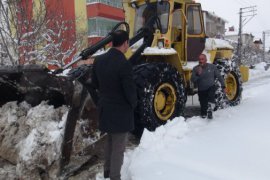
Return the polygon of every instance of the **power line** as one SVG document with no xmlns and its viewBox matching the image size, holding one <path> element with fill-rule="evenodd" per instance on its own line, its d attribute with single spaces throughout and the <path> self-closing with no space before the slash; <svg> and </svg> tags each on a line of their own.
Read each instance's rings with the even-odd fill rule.
<svg viewBox="0 0 270 180">
<path fill-rule="evenodd" d="M 242 5 L 240 6 L 250 6 L 255 2 L 253 2 L 249 0 L 235 0 L 239 2 L 237 3 Z"/>
<path fill-rule="evenodd" d="M 256 8 L 255 10 L 256 6 L 250 6 L 248 7 L 240 8 L 239 17 L 239 28 L 238 39 L 237 52 L 238 58 L 238 62 L 239 66 L 241 64 L 242 46 L 242 32 L 243 28 L 256 14 L 257 9 Z"/>
<path fill-rule="evenodd" d="M 246 6 L 246 4 L 242 4 L 244 3 L 238 0 L 236 0 L 239 5 L 242 6 Z"/>
<path fill-rule="evenodd" d="M 244 2 L 249 5 L 249 6 L 253 4 L 254 3 L 252 3 L 248 0 L 241 0 Z"/>
</svg>

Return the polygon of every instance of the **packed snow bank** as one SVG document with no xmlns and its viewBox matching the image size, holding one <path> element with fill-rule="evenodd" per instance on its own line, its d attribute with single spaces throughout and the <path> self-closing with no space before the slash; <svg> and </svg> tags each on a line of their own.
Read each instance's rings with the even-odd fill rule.
<svg viewBox="0 0 270 180">
<path fill-rule="evenodd" d="M 31 106 L 24 102 L 17 105 L 17 102 L 10 102 L 0 107 L 0 156 L 16 165 L 17 163 L 17 176 L 23 179 L 39 179 L 42 171 L 47 173 L 49 177 L 53 179 L 56 178 L 59 168 L 60 153 L 67 113 L 68 109 L 65 105 L 56 109 L 52 106 L 48 105 L 44 102 L 35 107 L 31 108 Z"/>
<path fill-rule="evenodd" d="M 262 63 L 259 63 L 255 65 L 254 64 L 254 68 L 249 70 L 249 76 L 253 79 L 257 79 L 265 76 L 266 75 L 270 75 L 268 72 L 270 71 L 270 69 L 266 70 L 267 64 L 264 62 L 260 62 Z"/>
</svg>

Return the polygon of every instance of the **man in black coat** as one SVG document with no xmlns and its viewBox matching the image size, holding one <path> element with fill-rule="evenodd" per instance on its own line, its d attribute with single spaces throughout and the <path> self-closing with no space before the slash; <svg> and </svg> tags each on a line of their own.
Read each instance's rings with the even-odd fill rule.
<svg viewBox="0 0 270 180">
<path fill-rule="evenodd" d="M 106 53 L 95 58 L 93 66 L 92 82 L 94 87 L 98 90 L 99 94 L 98 108 L 99 112 L 99 128 L 102 132 L 106 132 L 108 135 L 108 139 L 105 146 L 105 152 L 104 175 L 105 178 L 110 177 L 111 180 L 120 180 L 120 172 L 123 161 L 123 158 L 126 144 L 128 132 L 134 130 L 134 108 L 136 107 L 137 101 L 136 87 L 133 78 L 132 66 L 129 61 L 125 58 L 124 54 L 129 47 L 129 42 L 128 32 L 121 30 L 119 30 L 113 33 L 113 47 Z"/>
</svg>

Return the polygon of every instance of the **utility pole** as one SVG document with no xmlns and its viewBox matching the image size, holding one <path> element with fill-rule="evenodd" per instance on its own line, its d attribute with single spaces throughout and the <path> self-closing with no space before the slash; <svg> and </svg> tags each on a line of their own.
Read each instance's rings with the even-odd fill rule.
<svg viewBox="0 0 270 180">
<path fill-rule="evenodd" d="M 248 7 L 240 8 L 239 17 L 239 24 L 238 41 L 237 49 L 238 61 L 238 65 L 241 65 L 242 51 L 241 53 L 242 47 L 242 34 L 243 28 L 256 14 L 257 16 L 256 11 L 258 10 L 254 9 L 257 7 L 255 6 L 252 6 Z"/>
<path fill-rule="evenodd" d="M 270 30 L 266 30 L 268 31 L 263 31 L 263 62 L 265 62 L 265 54 L 266 46 L 265 48 L 266 45 L 266 41 L 265 43 L 266 39 L 266 35 L 270 35 Z"/>
<path fill-rule="evenodd" d="M 237 52 L 238 58 L 238 62 L 237 62 L 239 66 L 241 63 L 241 57 L 242 41 L 242 17 L 243 11 L 242 13 L 242 8 L 240 8 L 240 13 L 239 11 L 240 16 L 239 21 L 239 28 L 238 37 Z"/>
</svg>

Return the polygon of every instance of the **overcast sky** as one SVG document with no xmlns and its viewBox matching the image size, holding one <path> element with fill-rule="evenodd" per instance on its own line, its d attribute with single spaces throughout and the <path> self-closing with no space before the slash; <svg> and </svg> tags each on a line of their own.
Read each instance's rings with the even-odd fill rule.
<svg viewBox="0 0 270 180">
<path fill-rule="evenodd" d="M 239 14 L 240 8 L 243 8 L 253 6 L 258 6 L 256 7 L 257 13 L 256 11 L 257 15 L 252 19 L 243 27 L 243 31 L 247 33 L 252 33 L 255 37 L 256 38 L 262 38 L 262 32 L 268 30 L 269 34 L 266 38 L 266 43 L 267 43 L 266 47 L 269 48 L 270 46 L 270 1 L 268 0 L 197 0 L 195 1 L 201 3 L 203 10 L 206 10 L 211 12 L 215 12 L 215 14 L 227 20 L 228 22 L 226 26 L 234 26 L 236 30 L 236 32 L 238 32 L 239 22 Z"/>
</svg>

